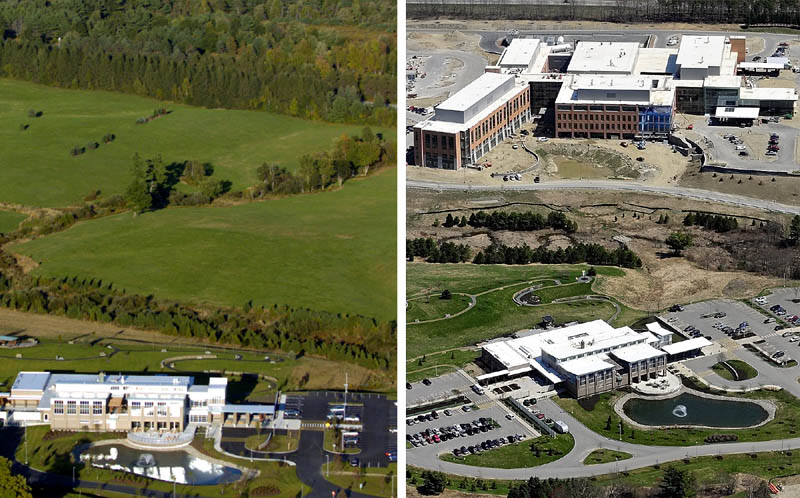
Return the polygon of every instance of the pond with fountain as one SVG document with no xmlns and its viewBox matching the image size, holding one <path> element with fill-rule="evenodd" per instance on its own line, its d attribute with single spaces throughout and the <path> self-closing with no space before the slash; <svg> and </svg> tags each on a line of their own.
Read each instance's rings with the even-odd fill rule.
<svg viewBox="0 0 800 498">
<path fill-rule="evenodd" d="M 95 445 L 81 452 L 79 459 L 88 465 L 97 467 L 128 472 L 154 479 L 191 485 L 209 485 L 230 483 L 239 480 L 243 474 L 240 470 L 209 459 L 194 455 L 187 451 L 175 449 L 166 451 L 140 450 L 120 444 Z"/>
<path fill-rule="evenodd" d="M 683 392 L 677 396 L 653 399 L 638 397 L 630 397 L 622 406 L 625 415 L 638 424 L 649 426 L 696 426 L 720 428 L 743 428 L 756 426 L 762 424 L 770 418 L 770 414 L 766 408 L 757 402 L 737 400 L 730 398 L 703 396 L 687 392 Z"/>
</svg>

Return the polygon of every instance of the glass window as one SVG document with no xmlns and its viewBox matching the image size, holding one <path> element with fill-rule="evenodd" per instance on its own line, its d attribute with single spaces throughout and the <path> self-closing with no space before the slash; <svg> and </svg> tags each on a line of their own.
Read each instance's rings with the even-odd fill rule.
<svg viewBox="0 0 800 498">
<path fill-rule="evenodd" d="M 90 410 L 89 409 L 89 401 L 82 401 L 84 400 L 80 401 L 80 414 L 83 415 L 88 415 Z"/>
<path fill-rule="evenodd" d="M 70 400 L 68 401 L 67 402 L 67 414 L 76 414 L 77 412 L 77 404 L 75 400 Z"/>
<path fill-rule="evenodd" d="M 54 413 L 57 414 L 64 414 L 64 404 L 63 400 L 55 400 L 54 403 Z"/>
<path fill-rule="evenodd" d="M 101 415 L 103 412 L 103 405 L 102 401 L 94 401 L 93 404 L 92 414 L 95 415 Z"/>
</svg>

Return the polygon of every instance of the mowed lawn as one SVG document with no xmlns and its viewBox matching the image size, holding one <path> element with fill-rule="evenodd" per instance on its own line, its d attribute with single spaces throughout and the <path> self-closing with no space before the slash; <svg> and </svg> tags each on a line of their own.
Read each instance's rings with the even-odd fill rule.
<svg viewBox="0 0 800 498">
<path fill-rule="evenodd" d="M 9 232 L 15 230 L 18 226 L 20 222 L 26 218 L 26 216 L 15 212 L 11 211 L 0 210 L 0 233 Z"/>
<path fill-rule="evenodd" d="M 394 319 L 396 312 L 396 169 L 387 169 L 373 176 L 349 182 L 340 190 L 226 207 L 172 208 L 137 216 L 127 213 L 80 223 L 64 231 L 12 247 L 12 251 L 28 255 L 41 265 L 34 271 L 44 275 L 98 277 L 126 290 L 197 302 L 242 305 L 250 300 L 259 305 L 283 304 L 342 313 L 356 313 L 384 320 Z"/>
<path fill-rule="evenodd" d="M 464 314 L 448 319 L 416 325 L 409 319 L 407 327 L 407 359 L 451 348 L 472 345 L 481 341 L 536 327 L 544 315 L 552 315 L 559 324 L 574 321 L 585 322 L 598 319 L 610 320 L 616 311 L 611 303 L 599 301 L 585 301 L 546 304 L 550 299 L 594 293 L 589 285 L 573 283 L 589 265 L 544 265 L 540 264 L 511 266 L 501 265 L 435 264 L 415 263 L 406 264 L 408 297 L 424 292 L 437 293 L 444 289 L 471 294 L 479 294 L 491 289 L 504 288 L 478 296 L 476 305 Z M 537 292 L 545 297 L 541 306 L 517 306 L 512 295 L 530 285 L 525 283 L 532 280 L 545 286 L 553 286 L 555 279 L 566 285 L 543 289 Z M 615 326 L 628 325 L 643 317 L 645 313 L 621 306 L 622 314 L 611 324 Z M 596 267 L 598 274 L 613 278 L 625 275 L 619 269 L 611 267 Z"/>
<path fill-rule="evenodd" d="M 0 201 L 36 206 L 55 207 L 75 204 L 97 189 L 106 195 L 123 192 L 130 179 L 129 172 L 134 152 L 145 158 L 161 154 L 165 161 L 197 160 L 210 162 L 215 168 L 214 177 L 232 181 L 234 189 L 246 187 L 256 182 L 256 169 L 264 162 L 276 162 L 290 169 L 297 168 L 301 154 L 328 149 L 341 134 L 361 134 L 362 127 L 312 122 L 264 112 L 200 108 L 163 102 L 151 99 L 111 92 L 58 89 L 30 83 L 0 79 L 0 150 L 4 151 L 0 171 Z M 145 124 L 135 124 L 136 118 L 148 116 L 159 107 L 166 107 L 171 113 Z M 99 148 L 74 157 L 69 152 L 75 146 L 84 146 L 93 141 L 100 143 Z M 110 132 L 117 137 L 111 144 L 103 144 L 102 137 Z M 43 112 L 42 117 L 30 118 L 27 114 L 30 109 Z M 22 124 L 30 125 L 26 131 L 19 128 Z M 373 129 L 376 133 L 388 130 Z"/>
</svg>

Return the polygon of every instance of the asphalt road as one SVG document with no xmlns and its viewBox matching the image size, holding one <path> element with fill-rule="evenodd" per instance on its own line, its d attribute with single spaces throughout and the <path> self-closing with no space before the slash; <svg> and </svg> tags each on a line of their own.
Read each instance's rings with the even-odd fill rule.
<svg viewBox="0 0 800 498">
<path fill-rule="evenodd" d="M 486 185 L 467 185 L 456 183 L 448 183 L 414 180 L 406 180 L 406 188 L 412 188 L 445 191 L 471 191 L 480 192 L 509 190 L 514 191 L 559 190 L 613 190 L 660 194 L 726 204 L 788 214 L 800 214 L 800 206 L 795 206 L 743 196 L 691 188 L 648 185 L 626 181 L 604 180 L 572 180 L 550 181 L 544 183 L 532 184 L 518 183 L 498 186 Z"/>
<path fill-rule="evenodd" d="M 489 479 L 525 480 L 531 477 L 564 479 L 575 477 L 587 477 L 612 473 L 655 465 L 690 457 L 755 452 L 776 451 L 800 448 L 800 438 L 750 443 L 729 443 L 674 447 L 636 445 L 603 437 L 591 431 L 549 399 L 539 400 L 538 406 L 548 417 L 566 422 L 575 438 L 575 446 L 571 452 L 559 460 L 538 467 L 530 468 L 504 469 L 475 467 L 442 461 L 432 454 L 418 455 L 410 464 L 419 467 L 433 469 L 448 473 L 471 477 Z M 585 466 L 580 462 L 594 450 L 599 448 L 606 448 L 630 453 L 633 457 L 625 461 Z"/>
</svg>

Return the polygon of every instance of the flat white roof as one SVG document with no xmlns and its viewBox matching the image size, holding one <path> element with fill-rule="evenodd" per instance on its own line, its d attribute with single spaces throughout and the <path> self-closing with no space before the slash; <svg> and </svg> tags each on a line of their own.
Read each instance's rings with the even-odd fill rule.
<svg viewBox="0 0 800 498">
<path fill-rule="evenodd" d="M 578 376 L 614 368 L 615 364 L 605 360 L 598 356 L 591 356 L 589 357 L 576 359 L 565 362 L 560 365 L 564 370 L 577 376 Z"/>
<path fill-rule="evenodd" d="M 680 46 L 676 63 L 682 68 L 700 68 L 707 69 L 708 67 L 721 66 L 725 47 L 725 40 L 724 36 L 691 35 L 683 35 Z"/>
<path fill-rule="evenodd" d="M 727 75 L 725 76 L 709 76 L 705 78 L 703 82 L 705 87 L 716 88 L 737 88 L 741 87 L 742 81 L 742 77 L 733 75 Z"/>
<path fill-rule="evenodd" d="M 753 70 L 763 69 L 766 70 L 779 70 L 784 69 L 785 65 L 784 63 L 757 62 L 756 62 L 743 62 L 738 64 L 738 69 Z"/>
<path fill-rule="evenodd" d="M 485 73 L 443 102 L 435 107 L 438 109 L 462 112 L 470 108 L 474 104 L 487 96 L 510 79 L 514 79 L 514 75 L 495 73 Z"/>
<path fill-rule="evenodd" d="M 637 362 L 665 355 L 664 352 L 653 347 L 648 344 L 639 344 L 619 349 L 612 352 L 613 356 L 629 363 Z"/>
<path fill-rule="evenodd" d="M 754 88 L 742 88 L 739 93 L 740 100 L 789 100 L 794 101 L 798 100 L 798 94 L 794 88 L 775 88 L 758 87 Z"/>
<path fill-rule="evenodd" d="M 711 345 L 711 342 L 703 337 L 699 337 L 663 346 L 662 348 L 667 354 L 673 355 L 682 353 L 702 348 Z"/>
<path fill-rule="evenodd" d="M 497 65 L 502 67 L 509 66 L 523 66 L 528 67 L 534 59 L 538 48 L 541 42 L 539 39 L 515 38 L 504 51 Z"/>
<path fill-rule="evenodd" d="M 24 390 L 43 391 L 46 386 L 51 374 L 48 372 L 38 372 L 22 371 L 24 372 L 19 372 L 12 386 L 12 390 Z"/>
<path fill-rule="evenodd" d="M 639 55 L 633 72 L 637 74 L 647 73 L 654 74 L 674 75 L 677 70 L 677 58 L 678 50 L 673 48 L 643 48 L 639 50 Z"/>
<path fill-rule="evenodd" d="M 579 73 L 598 73 L 607 72 L 632 74 L 635 65 L 639 48 L 639 44 L 635 42 L 592 42 L 582 41 L 577 44 L 573 55 L 566 72 Z"/>
<path fill-rule="evenodd" d="M 595 75 L 581 74 L 564 81 L 556 98 L 556 104 L 584 103 L 589 104 L 618 104 L 666 106 L 671 106 L 674 101 L 675 91 L 671 83 L 672 79 L 664 76 L 624 75 Z M 657 88 L 652 88 L 653 81 L 657 81 Z"/>
<path fill-rule="evenodd" d="M 660 337 L 668 336 L 674 333 L 670 331 L 661 326 L 658 322 L 652 322 L 647 324 L 646 323 L 646 328 L 652 333 L 657 336 Z"/>
<path fill-rule="evenodd" d="M 757 119 L 759 115 L 759 107 L 729 107 L 721 106 L 716 108 L 715 115 L 716 118 L 752 119 Z"/>
<path fill-rule="evenodd" d="M 452 121 L 438 120 L 434 116 L 429 119 L 416 124 L 415 128 L 436 132 L 449 133 L 457 133 L 461 131 L 467 130 L 496 110 L 521 92 L 525 88 L 522 86 L 515 86 L 512 90 L 508 92 L 500 98 L 489 105 L 483 110 L 465 123 L 453 122 Z"/>
</svg>

